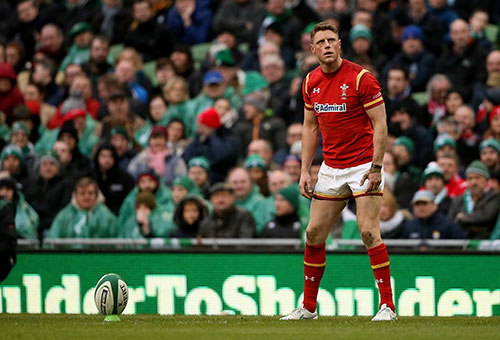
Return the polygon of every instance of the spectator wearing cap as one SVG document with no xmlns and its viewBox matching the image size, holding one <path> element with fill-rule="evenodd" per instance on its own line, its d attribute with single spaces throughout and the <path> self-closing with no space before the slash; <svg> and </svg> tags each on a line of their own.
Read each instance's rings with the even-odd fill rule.
<svg viewBox="0 0 500 340">
<path fill-rule="evenodd" d="M 500 210 L 500 193 L 496 192 L 487 186 L 490 178 L 490 174 L 486 165 L 477 159 L 469 165 L 466 171 L 467 190 L 460 196 L 454 199 L 448 216 L 461 225 L 463 229 L 467 230 L 470 239 L 484 239 L 489 238 L 494 227 Z"/>
<path fill-rule="evenodd" d="M 24 156 L 22 151 L 19 147 L 15 145 L 9 144 L 3 148 L 0 157 L 0 170 L 8 172 L 9 176 L 14 179 L 23 186 L 24 186 L 29 179 L 31 175 L 28 171 L 27 167 L 24 163 Z"/>
<path fill-rule="evenodd" d="M 118 163 L 120 168 L 126 171 L 131 160 L 137 155 L 137 151 L 133 148 L 129 142 L 129 136 L 125 127 L 121 126 L 117 126 L 111 130 L 110 136 L 111 134 L 110 143 L 114 146 L 117 153 L 118 159 Z"/>
<path fill-rule="evenodd" d="M 196 195 L 201 196 L 199 189 L 195 182 L 187 176 L 180 176 L 175 179 L 172 184 L 172 205 L 169 206 L 169 211 L 174 211 L 176 207 L 183 198 L 187 195 Z"/>
<path fill-rule="evenodd" d="M 187 108 L 188 115 L 186 118 L 185 122 L 194 122 L 194 126 L 190 128 L 190 131 L 196 131 L 196 117 L 205 110 L 214 105 L 215 101 L 221 98 L 225 98 L 229 100 L 233 108 L 237 110 L 241 109 L 242 103 L 241 98 L 236 92 L 234 88 L 230 86 L 227 86 L 222 75 L 219 71 L 208 71 L 203 78 L 203 87 L 201 93 L 194 98 L 188 101 Z"/>
<path fill-rule="evenodd" d="M 262 2 L 254 0 L 230 0 L 222 3 L 215 14 L 214 19 L 214 29 L 218 32 L 228 30 L 234 31 L 238 41 L 249 43 L 256 41 L 258 32 L 257 30 L 258 24 L 262 21 L 265 16 L 265 10 L 264 5 Z"/>
<path fill-rule="evenodd" d="M 27 125 L 23 122 L 17 120 L 12 126 L 10 138 L 10 143 L 20 148 L 23 154 L 24 163 L 27 169 L 29 174 L 33 174 L 35 170 L 35 165 L 38 160 L 37 152 L 36 154 L 33 144 L 29 141 L 30 131 Z"/>
<path fill-rule="evenodd" d="M 374 38 L 370 28 L 363 24 L 356 24 L 351 29 L 349 35 L 349 43 L 345 58 L 357 63 L 362 64 L 367 62 L 372 64 L 377 71 L 381 71 L 382 66 L 386 63 L 386 58 L 384 54 L 379 52 L 374 42 Z"/>
<path fill-rule="evenodd" d="M 210 178 L 211 183 L 217 182 L 224 179 L 229 169 L 236 165 L 239 155 L 239 140 L 232 131 L 222 126 L 219 115 L 212 106 L 202 112 L 197 118 L 198 124 L 197 132 L 195 137 L 191 144 L 187 146 L 182 156 L 187 163 L 193 158 L 199 156 L 204 156 L 209 160 L 211 169 Z"/>
<path fill-rule="evenodd" d="M 24 99 L 22 94 L 17 86 L 17 76 L 14 70 L 11 65 L 7 63 L 2 63 L 4 64 L 0 64 L 0 112 L 3 112 L 7 117 L 11 116 L 15 107 L 24 103 Z"/>
<path fill-rule="evenodd" d="M 186 165 L 183 159 L 167 148 L 167 129 L 163 126 L 154 126 L 152 129 L 149 140 L 149 146 L 132 159 L 127 170 L 136 180 L 140 174 L 149 171 L 154 171 L 165 185 L 170 186 L 174 179 L 179 176 L 185 175 L 187 171 Z"/>
<path fill-rule="evenodd" d="M 412 157 L 412 165 L 422 169 L 432 158 L 432 136 L 428 130 L 419 124 L 417 122 L 417 113 L 410 108 L 401 103 L 399 105 L 393 108 L 394 110 L 390 116 L 390 122 L 393 124 L 398 125 L 401 130 L 403 136 L 407 137 L 413 141 L 414 151 Z"/>
<path fill-rule="evenodd" d="M 409 71 L 409 75 L 411 90 L 413 92 L 425 91 L 427 83 L 434 73 L 436 61 L 435 57 L 425 49 L 423 42 L 423 34 L 421 28 L 415 25 L 411 25 L 404 28 L 402 35 L 402 40 L 401 51 L 394 56 L 386 65 L 382 74 L 383 79 L 387 78 L 388 70 L 397 65 L 401 65 Z"/>
<path fill-rule="evenodd" d="M 447 190 L 443 172 L 436 162 L 431 162 L 425 169 L 422 176 L 423 187 L 420 189 L 431 191 L 434 195 L 434 202 L 438 207 L 438 211 L 447 217 L 452 201 L 448 194 L 448 190 Z"/>
<path fill-rule="evenodd" d="M 176 0 L 173 6 L 169 9 L 166 20 L 165 25 L 172 30 L 175 36 L 179 37 L 180 42 L 185 44 L 192 45 L 207 42 L 212 25 L 213 15 L 210 7 L 192 0 Z"/>
<path fill-rule="evenodd" d="M 40 130 L 44 129 L 42 126 L 40 129 L 40 117 L 39 115 L 40 111 L 40 107 L 38 103 L 34 101 L 26 101 L 24 105 L 20 105 L 15 108 L 11 117 L 13 122 L 19 122 L 25 124 L 27 127 L 29 132 L 28 137 L 29 141 L 32 143 L 36 142 L 40 137 Z"/>
<path fill-rule="evenodd" d="M 248 171 L 250 175 L 252 182 L 256 184 L 259 188 L 259 192 L 265 197 L 269 197 L 270 193 L 268 186 L 268 182 L 267 169 L 264 159 L 260 155 L 256 154 L 252 154 L 247 157 L 244 162 L 244 166 Z"/>
<path fill-rule="evenodd" d="M 496 138 L 494 139 L 500 140 L 500 105 L 498 105 L 490 112 L 488 122 L 489 120 L 489 127 L 483 136 L 483 139 L 492 138 Z"/>
<path fill-rule="evenodd" d="M 112 144 L 108 143 L 103 143 L 97 149 L 93 161 L 93 174 L 97 181 L 100 190 L 104 197 L 106 206 L 117 216 L 118 216 L 120 208 L 124 200 L 129 193 L 135 186 L 135 182 L 131 176 L 124 170 L 119 167 L 116 150 Z"/>
<path fill-rule="evenodd" d="M 455 119 L 458 123 L 461 134 L 457 142 L 457 153 L 464 164 L 468 165 L 474 160 L 479 158 L 479 154 L 478 151 L 481 138 L 475 131 L 476 127 L 475 112 L 469 105 L 461 105 L 456 110 L 454 114 Z"/>
<path fill-rule="evenodd" d="M 198 156 L 192 158 L 188 163 L 188 176 L 196 185 L 203 196 L 207 199 L 209 198 L 210 190 L 210 173 L 211 169 L 209 160 L 203 156 Z"/>
<path fill-rule="evenodd" d="M 231 50 L 228 45 L 236 45 L 231 38 L 230 32 L 226 34 L 230 36 L 223 41 L 219 41 L 216 39 L 213 44 L 201 66 L 202 69 L 210 69 L 221 73 L 226 84 L 237 90 L 240 93 L 244 85 L 244 81 L 246 76 L 245 71 L 241 70 L 235 59 L 235 54 L 239 51 L 235 48 L 236 51 Z"/>
<path fill-rule="evenodd" d="M 457 150 L 457 144 L 453 138 L 448 133 L 444 132 L 438 135 L 434 141 L 434 147 L 433 145 L 434 155 L 438 158 L 443 154 L 450 154 L 457 155 L 458 157 Z"/>
<path fill-rule="evenodd" d="M 18 238 L 25 239 L 37 239 L 37 232 L 39 224 L 39 218 L 36 212 L 26 201 L 18 186 L 17 182 L 13 179 L 8 177 L 0 178 L 0 198 L 15 206 L 15 225 Z"/>
<path fill-rule="evenodd" d="M 168 208 L 173 209 L 172 196 L 172 191 L 167 186 L 160 182 L 160 179 L 157 174 L 152 171 L 141 173 L 137 180 L 136 185 L 129 193 L 123 202 L 118 217 L 118 225 L 121 226 L 127 224 L 130 220 L 134 220 L 134 218 L 136 199 L 139 193 L 148 192 L 152 193 L 155 198 L 155 204 L 164 210 L 172 213 L 173 211 Z M 127 233 L 127 230 L 122 230 L 120 227 L 119 235 L 123 235 L 120 233 Z"/>
<path fill-rule="evenodd" d="M 102 126 L 101 138 L 105 139 L 109 138 L 112 129 L 119 126 L 125 127 L 126 130 L 130 139 L 144 124 L 144 120 L 131 110 L 132 102 L 127 94 L 121 88 L 111 93 L 108 98 L 106 103 L 109 114 L 102 121 L 103 125 Z"/>
<path fill-rule="evenodd" d="M 265 218 L 262 213 L 263 205 L 266 202 L 264 196 L 259 191 L 259 187 L 252 182 L 250 175 L 247 169 L 240 167 L 236 167 L 231 170 L 227 177 L 227 181 L 233 190 L 236 201 L 236 206 L 248 210 L 254 218 L 256 227 L 257 235 L 260 233 L 265 223 L 266 223 Z"/>
<path fill-rule="evenodd" d="M 131 10 L 125 6 L 123 6 L 123 0 L 102 0 L 100 6 L 97 5 L 93 13 L 91 21 L 93 27 L 95 27 L 110 40 L 111 45 L 122 43 L 125 36 L 133 20 Z"/>
<path fill-rule="evenodd" d="M 68 204 L 71 198 L 73 186 L 73 180 L 62 177 L 60 171 L 60 164 L 58 156 L 54 151 L 48 151 L 40 156 L 39 160 L 40 164 L 37 175 L 29 179 L 23 186 L 23 192 L 27 201 L 35 210 L 38 213 L 40 220 L 38 235 L 43 238 L 50 227 L 55 216 L 61 210 Z"/>
<path fill-rule="evenodd" d="M 59 68 L 59 72 L 64 72 L 67 66 L 71 64 L 76 64 L 80 65 L 84 63 L 88 62 L 90 55 L 90 46 L 92 41 L 93 35 L 93 28 L 88 22 L 82 21 L 73 25 L 68 34 L 70 38 L 73 43 L 70 47 L 68 53 L 62 62 Z"/>
<path fill-rule="evenodd" d="M 479 147 L 480 155 L 480 159 L 488 168 L 491 175 L 495 174 L 500 173 L 500 144 L 498 140 L 493 138 L 489 138 L 480 143 Z"/>
<path fill-rule="evenodd" d="M 63 209 L 55 217 L 47 234 L 46 238 L 109 238 L 117 236 L 117 217 L 104 205 L 104 198 L 95 179 L 88 177 L 83 177 L 76 182 L 71 202 Z"/>
<path fill-rule="evenodd" d="M 175 210 L 173 220 L 177 228 L 172 231 L 169 236 L 172 238 L 196 238 L 199 234 L 200 225 L 203 220 L 209 216 L 209 211 L 206 203 L 200 196 L 188 194 L 179 201 Z"/>
<path fill-rule="evenodd" d="M 74 121 L 66 121 L 61 127 L 58 131 L 57 137 L 57 141 L 62 141 L 66 143 L 69 147 L 71 154 L 71 158 L 70 167 L 76 170 L 73 176 L 77 176 L 87 175 L 91 168 L 91 162 L 89 158 L 80 151 L 80 141 L 77 129 L 76 129 Z"/>
<path fill-rule="evenodd" d="M 123 42 L 126 46 L 132 47 L 139 51 L 144 62 L 148 62 L 162 57 L 169 56 L 175 43 L 175 38 L 171 31 L 166 27 L 158 23 L 152 10 L 149 0 L 142 0 L 140 1 L 135 1 L 133 5 L 133 16 L 134 20 L 130 26 L 128 31 L 125 35 Z"/>
<path fill-rule="evenodd" d="M 153 238 L 157 237 L 164 238 L 168 237 L 170 233 L 175 227 L 172 221 L 172 212 L 166 209 L 166 207 L 156 204 L 155 195 L 149 191 L 139 192 L 136 198 L 134 207 L 132 210 L 132 216 L 121 224 L 118 236 L 125 238 Z"/>
<path fill-rule="evenodd" d="M 466 237 L 466 233 L 460 226 L 456 224 L 450 219 L 438 211 L 438 205 L 434 202 L 435 196 L 431 191 L 425 190 L 420 190 L 415 193 L 411 202 L 413 206 L 413 210 L 415 217 L 415 219 L 408 221 L 404 227 L 402 238 L 411 239 L 462 239 Z"/>
<path fill-rule="evenodd" d="M 419 186 L 420 171 L 416 167 L 412 166 L 412 156 L 414 152 L 414 145 L 412 140 L 404 135 L 395 140 L 391 148 L 395 158 L 397 168 L 396 175 L 397 178 L 394 185 L 394 193 L 399 207 L 403 209 L 409 209 L 412 196 L 418 190 Z"/>
<path fill-rule="evenodd" d="M 456 19 L 450 25 L 450 34 L 451 42 L 448 49 L 440 56 L 437 68 L 438 72 L 446 74 L 455 87 L 464 94 L 466 103 L 471 99 L 473 87 L 478 82 L 484 82 L 486 79 L 486 71 L 485 62 L 487 54 L 471 36 L 467 22 L 462 19 Z"/>
<path fill-rule="evenodd" d="M 286 147 L 286 125 L 282 119 L 268 114 L 269 93 L 265 91 L 255 91 L 245 97 L 243 109 L 245 119 L 235 124 L 234 129 L 235 133 L 240 139 L 242 149 L 241 153 L 244 154 L 246 151 L 250 142 L 256 139 L 264 139 L 270 142 L 273 148 L 273 152 Z"/>
<path fill-rule="evenodd" d="M 299 216 L 303 211 L 300 200 L 300 192 L 298 186 L 294 184 L 292 185 L 279 189 L 275 196 L 275 214 L 272 219 L 265 224 L 260 237 L 265 238 L 300 238 L 301 236 L 304 225 L 304 220 L 308 221 L 308 216 Z"/>
<path fill-rule="evenodd" d="M 254 237 L 256 228 L 254 219 L 251 213 L 246 210 L 235 205 L 236 198 L 233 188 L 227 183 L 220 182 L 213 185 L 210 190 L 210 201 L 213 206 L 213 212 L 201 222 L 199 229 L 199 236 L 203 238 L 250 238 Z"/>
</svg>

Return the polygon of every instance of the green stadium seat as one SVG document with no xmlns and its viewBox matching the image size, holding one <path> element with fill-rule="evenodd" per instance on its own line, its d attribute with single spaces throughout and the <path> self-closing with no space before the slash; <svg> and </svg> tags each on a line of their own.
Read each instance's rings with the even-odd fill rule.
<svg viewBox="0 0 500 340">
<path fill-rule="evenodd" d="M 143 66 L 143 72 L 146 74 L 153 84 L 153 86 L 157 86 L 158 82 L 156 76 L 156 61 L 152 61 L 145 63 Z"/>
<path fill-rule="evenodd" d="M 427 92 L 416 92 L 411 95 L 411 96 L 419 105 L 423 106 L 427 104 L 429 100 L 429 96 Z"/>
<path fill-rule="evenodd" d="M 485 34 L 487 39 L 494 44 L 496 43 L 498 32 L 499 29 L 497 25 L 490 24 L 485 27 Z"/>
<path fill-rule="evenodd" d="M 117 59 L 118 57 L 124 49 L 124 44 L 115 44 L 110 47 L 109 56 L 113 62 L 114 63 Z"/>
</svg>

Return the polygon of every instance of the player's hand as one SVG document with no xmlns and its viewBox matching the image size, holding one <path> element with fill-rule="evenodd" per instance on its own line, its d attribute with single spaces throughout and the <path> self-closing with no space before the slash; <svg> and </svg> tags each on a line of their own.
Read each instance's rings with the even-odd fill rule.
<svg viewBox="0 0 500 340">
<path fill-rule="evenodd" d="M 300 178 L 299 185 L 300 191 L 302 195 L 303 196 L 309 199 L 313 199 L 312 198 L 313 191 L 311 183 L 311 177 L 309 173 L 310 172 L 302 172 Z"/>
<path fill-rule="evenodd" d="M 373 169 L 369 169 L 363 176 L 362 181 L 361 179 L 360 186 L 361 184 L 361 187 L 368 178 L 369 184 L 368 182 L 367 192 L 373 191 L 378 189 L 380 185 L 382 179 L 382 175 L 380 171 L 373 171 Z"/>
</svg>

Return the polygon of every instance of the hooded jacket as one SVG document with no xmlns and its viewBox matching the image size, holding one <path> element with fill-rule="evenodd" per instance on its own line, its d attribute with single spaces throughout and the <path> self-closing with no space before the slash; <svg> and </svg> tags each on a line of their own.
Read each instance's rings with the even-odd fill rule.
<svg viewBox="0 0 500 340">
<path fill-rule="evenodd" d="M 208 216 L 208 209 L 206 204 L 202 198 L 196 195 L 188 195 L 179 202 L 175 210 L 173 220 L 178 228 L 170 233 L 170 237 L 185 238 L 194 238 L 198 235 L 200 224 L 203 219 Z M 188 202 L 192 202 L 196 204 L 200 213 L 199 218 L 193 224 L 189 224 L 184 220 L 183 215 L 184 207 Z"/>
<path fill-rule="evenodd" d="M 94 157 L 94 175 L 98 182 L 99 188 L 104 196 L 106 205 L 117 217 L 121 206 L 126 197 L 135 185 L 133 178 L 125 171 L 119 167 L 119 162 L 116 150 L 113 145 L 109 143 L 105 143 L 98 148 Z M 99 155 L 103 150 L 107 150 L 111 151 L 114 160 L 113 167 L 105 173 L 101 172 L 99 168 L 98 159 Z"/>
</svg>

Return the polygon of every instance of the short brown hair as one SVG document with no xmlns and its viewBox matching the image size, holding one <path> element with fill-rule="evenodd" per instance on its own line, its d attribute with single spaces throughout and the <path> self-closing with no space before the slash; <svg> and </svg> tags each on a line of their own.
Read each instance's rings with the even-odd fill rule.
<svg viewBox="0 0 500 340">
<path fill-rule="evenodd" d="M 326 21 L 322 21 L 324 22 L 317 23 L 312 30 L 310 34 L 311 42 L 313 42 L 314 37 L 317 32 L 322 31 L 331 31 L 338 35 L 339 35 L 339 31 L 338 31 L 337 27 Z"/>
<path fill-rule="evenodd" d="M 78 187 L 79 188 L 84 188 L 91 185 L 94 187 L 97 196 L 99 188 L 97 181 L 94 178 L 90 177 L 82 177 L 76 182 L 74 190 L 76 193 Z"/>
</svg>

